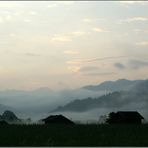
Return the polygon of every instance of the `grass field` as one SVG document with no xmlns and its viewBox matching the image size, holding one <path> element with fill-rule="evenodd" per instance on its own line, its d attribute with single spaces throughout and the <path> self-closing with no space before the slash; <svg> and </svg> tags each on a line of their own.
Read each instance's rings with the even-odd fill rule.
<svg viewBox="0 0 148 148">
<path fill-rule="evenodd" d="M 0 146 L 148 146 L 148 124 L 145 124 L 141 125 L 12 125 L 0 126 Z"/>
</svg>

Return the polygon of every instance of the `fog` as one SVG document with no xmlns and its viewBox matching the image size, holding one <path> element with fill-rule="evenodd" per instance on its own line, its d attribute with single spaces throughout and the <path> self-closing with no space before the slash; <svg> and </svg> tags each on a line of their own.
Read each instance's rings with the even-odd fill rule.
<svg viewBox="0 0 148 148">
<path fill-rule="evenodd" d="M 82 99 L 88 97 L 97 97 L 102 95 L 106 93 L 106 91 L 98 91 L 98 92 L 86 90 L 81 88 L 79 89 L 71 90 L 53 91 L 47 88 L 42 88 L 32 91 L 14 90 L 10 90 L 0 91 L 0 101 L 2 105 L 0 108 L 0 112 L 2 112 L 7 109 L 14 111 L 17 114 L 23 118 L 27 118 L 30 117 L 34 120 L 37 120 L 44 116 L 48 115 L 49 112 L 55 108 L 60 105 L 63 105 L 73 100 L 78 99 Z"/>
<path fill-rule="evenodd" d="M 0 110 L 1 113 L 6 110 L 10 110 L 14 112 L 19 118 L 32 118 L 33 121 L 39 120 L 53 114 L 62 114 L 76 122 L 99 122 L 99 118 L 103 115 L 107 115 L 111 112 L 122 111 L 138 111 L 148 122 L 148 100 L 147 102 L 148 94 L 147 90 L 148 86 L 148 80 L 140 81 L 133 86 L 132 88 L 125 91 L 114 92 L 110 93 L 104 89 L 105 90 L 99 90 L 93 91 L 82 88 L 72 90 L 54 91 L 50 90 L 47 88 L 42 88 L 32 91 L 24 91 L 12 90 L 0 91 L 0 103 L 1 101 Z M 66 111 L 62 111 L 51 112 L 59 106 L 63 106 L 63 109 L 67 103 L 71 103 L 75 103 L 75 105 L 70 105 Z M 80 107 L 83 107 L 83 109 L 79 110 Z M 91 97 L 91 100 L 86 98 Z M 75 102 L 76 99 L 81 99 Z M 126 80 L 121 80 L 124 81 Z"/>
</svg>

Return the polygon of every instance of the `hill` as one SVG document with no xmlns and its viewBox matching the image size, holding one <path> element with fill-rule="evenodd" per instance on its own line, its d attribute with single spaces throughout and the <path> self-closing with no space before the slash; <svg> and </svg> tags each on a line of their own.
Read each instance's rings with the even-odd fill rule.
<svg viewBox="0 0 148 148">
<path fill-rule="evenodd" d="M 0 116 L 0 120 L 3 120 L 9 123 L 16 123 L 22 121 L 11 111 L 8 110 L 4 111 L 5 112 L 1 115 Z"/>
<path fill-rule="evenodd" d="M 130 89 L 126 91 L 118 91 L 107 94 L 100 97 L 94 98 L 87 98 L 79 100 L 77 99 L 66 104 L 67 105 L 57 107 L 57 108 L 51 111 L 51 113 L 56 112 L 86 112 L 95 109 L 104 108 L 112 110 L 122 110 L 120 109 L 129 110 L 139 110 L 143 112 L 148 113 L 148 108 L 147 110 L 148 102 L 148 80 L 143 81 L 135 82 L 136 84 Z"/>
<path fill-rule="evenodd" d="M 124 79 L 120 79 L 116 81 L 106 81 L 98 85 L 88 85 L 81 88 L 93 91 L 101 91 L 103 90 L 112 92 L 116 91 L 127 90 L 131 89 L 136 85 L 144 81 L 145 80 L 132 80 L 134 81 L 130 80 Z"/>
</svg>

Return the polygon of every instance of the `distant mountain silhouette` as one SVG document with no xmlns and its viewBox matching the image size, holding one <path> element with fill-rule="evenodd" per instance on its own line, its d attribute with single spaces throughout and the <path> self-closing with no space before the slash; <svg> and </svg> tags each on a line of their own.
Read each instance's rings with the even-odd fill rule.
<svg viewBox="0 0 148 148">
<path fill-rule="evenodd" d="M 20 121 L 20 119 L 11 111 L 7 110 L 1 115 L 0 116 L 0 120 L 3 120 L 9 123 L 15 123 Z"/>
<path fill-rule="evenodd" d="M 139 80 L 137 81 L 131 82 L 133 86 L 129 90 L 117 91 L 107 94 L 97 98 L 93 98 L 77 99 L 68 103 L 67 105 L 57 107 L 56 109 L 51 111 L 52 112 L 61 112 L 66 111 L 79 112 L 83 112 L 94 109 L 99 108 L 120 108 L 125 106 L 130 106 L 130 105 L 136 109 L 137 109 L 143 106 L 148 106 L 148 80 L 144 80 L 140 81 Z M 108 83 L 110 87 L 113 83 L 119 84 L 117 86 L 121 85 L 122 83 L 125 84 L 124 86 L 130 83 L 130 81 L 126 80 L 119 80 L 116 82 L 110 82 L 104 83 L 106 86 L 106 88 Z M 101 83 L 100 85 L 102 85 Z"/>
<path fill-rule="evenodd" d="M 130 89 L 139 83 L 143 82 L 145 80 L 133 80 L 135 81 L 124 79 L 120 79 L 116 81 L 106 81 L 98 85 L 92 85 L 84 86 L 83 89 L 87 89 L 93 91 L 99 91 L 104 90 L 112 92 L 117 91 L 126 90 Z"/>
</svg>

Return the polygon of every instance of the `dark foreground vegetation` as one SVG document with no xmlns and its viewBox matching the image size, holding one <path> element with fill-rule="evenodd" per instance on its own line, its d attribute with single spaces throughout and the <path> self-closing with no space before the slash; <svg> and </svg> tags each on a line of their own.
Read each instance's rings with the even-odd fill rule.
<svg viewBox="0 0 148 148">
<path fill-rule="evenodd" d="M 0 128 L 0 146 L 148 146 L 148 124 L 145 124 L 141 125 L 1 125 Z"/>
</svg>

